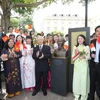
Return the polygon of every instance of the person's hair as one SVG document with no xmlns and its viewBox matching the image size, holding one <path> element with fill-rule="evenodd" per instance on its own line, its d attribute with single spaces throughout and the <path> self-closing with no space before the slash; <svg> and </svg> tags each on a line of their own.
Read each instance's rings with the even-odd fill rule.
<svg viewBox="0 0 100 100">
<path fill-rule="evenodd" d="M 57 34 L 54 34 L 53 37 L 55 36 L 59 37 L 58 36 Z"/>
<path fill-rule="evenodd" d="M 14 34 L 10 34 L 9 37 L 14 36 L 15 39 L 15 35 Z"/>
<path fill-rule="evenodd" d="M 7 40 L 4 45 L 4 48 L 8 50 L 9 46 L 8 47 L 8 42 L 11 40 L 13 40 L 14 43 L 14 40 L 10 38 L 10 39 Z"/>
<path fill-rule="evenodd" d="M 100 25 L 98 25 L 95 29 L 95 33 L 97 29 L 100 28 Z"/>
<path fill-rule="evenodd" d="M 41 34 L 39 33 L 37 33 L 37 36 L 41 36 Z"/>
<path fill-rule="evenodd" d="M 66 34 L 65 37 L 68 37 L 68 34 Z"/>
<path fill-rule="evenodd" d="M 87 46 L 86 39 L 84 35 L 82 34 L 81 34 L 77 36 L 77 42 L 76 47 L 79 46 L 78 39 L 79 36 L 83 38 L 84 38 L 84 40 L 83 45 L 86 46 Z"/>
<path fill-rule="evenodd" d="M 34 47 L 33 42 L 33 40 L 31 36 L 27 36 L 26 39 L 27 41 L 27 39 L 31 39 L 31 47 Z"/>
<path fill-rule="evenodd" d="M 49 36 L 54 36 L 51 34 L 49 34 Z"/>
<path fill-rule="evenodd" d="M 24 34 L 25 32 L 28 33 L 27 30 L 24 30 Z"/>
<path fill-rule="evenodd" d="M 9 30 L 11 28 L 13 28 L 13 26 L 9 26 L 8 29 Z"/>
<path fill-rule="evenodd" d="M 30 31 L 29 34 L 31 36 L 33 35 L 31 33 L 34 31 Z"/>
<path fill-rule="evenodd" d="M 36 40 L 40 39 L 44 39 L 43 36 L 38 35 L 36 38 Z"/>
<path fill-rule="evenodd" d="M 23 39 L 24 38 L 20 35 L 19 34 L 16 38 L 16 42 L 17 42 L 17 38 L 20 36 L 22 39 L 22 44 L 24 42 Z"/>
<path fill-rule="evenodd" d="M 46 36 L 48 37 L 50 34 L 49 32 Z"/>
</svg>

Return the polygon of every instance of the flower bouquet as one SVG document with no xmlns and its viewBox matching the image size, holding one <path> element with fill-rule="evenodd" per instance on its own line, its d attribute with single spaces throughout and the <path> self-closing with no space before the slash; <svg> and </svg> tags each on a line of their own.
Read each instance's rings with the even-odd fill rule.
<svg viewBox="0 0 100 100">
<path fill-rule="evenodd" d="M 72 58 L 74 62 L 78 57 L 80 60 L 87 58 L 86 57 L 87 54 L 84 49 L 82 50 L 84 51 L 81 51 L 77 52 Z"/>
</svg>

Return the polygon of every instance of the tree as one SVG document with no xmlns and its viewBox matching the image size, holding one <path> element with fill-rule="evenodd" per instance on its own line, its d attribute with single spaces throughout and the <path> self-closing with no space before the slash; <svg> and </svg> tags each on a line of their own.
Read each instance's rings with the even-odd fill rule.
<svg viewBox="0 0 100 100">
<path fill-rule="evenodd" d="M 10 22 L 11 10 L 13 9 L 18 12 L 20 13 L 21 12 L 25 13 L 24 12 L 24 11 L 28 11 L 28 10 L 32 11 L 32 8 L 36 8 L 40 5 L 42 4 L 43 7 L 45 7 L 52 3 L 52 2 L 56 2 L 59 0 L 0 0 L 0 4 L 2 11 L 1 18 L 2 16 L 2 24 L 4 27 L 5 33 L 7 33 L 7 29 L 10 24 Z M 61 0 L 61 1 L 63 4 L 72 2 L 73 1 L 75 0 Z M 85 0 L 81 0 L 79 1 L 83 3 L 84 1 Z M 88 0 L 91 1 L 95 1 L 93 0 Z"/>
<path fill-rule="evenodd" d="M 10 25 L 16 28 L 17 28 L 19 24 L 19 20 L 16 18 L 10 18 Z"/>
<path fill-rule="evenodd" d="M 25 26 L 30 24 L 33 25 L 32 17 L 30 15 L 26 15 L 26 16 L 21 17 L 19 21 L 19 26 L 23 28 L 24 30 L 25 28 Z"/>
</svg>

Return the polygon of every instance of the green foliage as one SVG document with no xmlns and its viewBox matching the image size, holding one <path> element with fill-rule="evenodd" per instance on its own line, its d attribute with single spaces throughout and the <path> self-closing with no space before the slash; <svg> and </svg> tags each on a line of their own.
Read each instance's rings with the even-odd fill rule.
<svg viewBox="0 0 100 100">
<path fill-rule="evenodd" d="M 14 8 L 13 10 L 21 15 L 24 15 L 25 13 L 32 14 L 33 10 L 32 11 L 32 7 L 17 7 L 19 8 Z"/>
<path fill-rule="evenodd" d="M 25 29 L 25 26 L 29 24 L 33 25 L 32 17 L 27 14 L 27 15 L 20 18 L 19 23 L 19 27 L 23 27 L 21 28 Z"/>
<path fill-rule="evenodd" d="M 59 32 L 61 36 L 64 36 L 64 33 L 56 31 L 51 32 L 52 35 L 59 34 Z"/>
<path fill-rule="evenodd" d="M 18 19 L 16 18 L 11 18 L 10 21 L 10 25 L 17 28 L 19 23 Z"/>
</svg>

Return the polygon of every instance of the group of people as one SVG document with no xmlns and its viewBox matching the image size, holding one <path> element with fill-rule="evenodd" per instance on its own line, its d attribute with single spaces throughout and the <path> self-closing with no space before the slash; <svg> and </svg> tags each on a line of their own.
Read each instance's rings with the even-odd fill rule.
<svg viewBox="0 0 100 100">
<path fill-rule="evenodd" d="M 69 47 L 68 39 L 68 35 L 65 35 L 66 41 L 63 40 L 65 39 L 61 37 L 59 33 L 52 36 L 51 34 L 47 34 L 44 38 L 44 34 L 37 34 L 35 38 L 33 31 L 32 33 L 32 30 L 29 35 L 27 32 L 23 32 L 21 28 L 18 33 L 13 32 L 13 28 L 11 25 L 8 29 L 9 33 L 8 33 L 4 35 L 2 33 L 2 28 L 0 25 L 0 62 L 3 61 L 4 73 L 5 76 L 6 90 L 8 94 L 8 97 L 12 97 L 16 95 L 20 95 L 22 89 L 24 89 L 27 91 L 33 91 L 32 96 L 36 95 L 40 90 L 42 87 L 43 95 L 46 96 L 47 92 L 48 84 L 50 88 L 50 70 L 49 72 L 50 64 L 50 60 L 52 56 L 64 56 L 64 57 L 68 56 L 68 45 Z M 96 92 L 100 100 L 100 67 L 100 26 L 95 27 L 95 34 L 92 35 L 96 38 L 91 37 L 90 46 L 86 43 L 86 37 L 82 34 L 78 35 L 77 40 L 77 44 L 74 46 L 72 54 L 72 58 L 74 63 L 73 82 L 73 93 L 75 97 L 75 100 L 79 100 L 77 99 L 84 100 L 95 100 L 94 97 L 95 92 Z M 34 37 L 36 40 L 36 44 L 33 44 L 34 42 L 33 43 Z M 48 75 L 48 71 L 49 73 L 49 78 Z M 62 53 L 60 52 L 58 51 L 62 51 Z"/>
<path fill-rule="evenodd" d="M 80 34 L 81 35 L 78 35 L 77 39 L 77 43 L 74 47 L 73 49 L 72 58 L 74 62 L 74 66 L 73 81 L 73 93 L 75 97 L 74 100 L 95 100 L 95 92 L 96 92 L 100 100 L 100 26 L 97 26 L 95 29 L 95 34 L 92 34 L 95 35 L 95 39 L 94 36 L 93 37 L 91 41 L 90 42 L 90 46 L 86 43 L 86 39 L 84 35 Z"/>
<path fill-rule="evenodd" d="M 35 36 L 33 32 L 32 31 L 28 34 L 27 32 L 23 32 L 22 28 L 21 30 L 20 28 L 18 33 L 14 32 L 13 27 L 11 26 L 8 27 L 8 32 L 7 34 L 3 34 L 2 30 L 2 26 L 0 26 L 0 47 L 0 63 L 2 60 L 3 64 L 4 72 L 6 88 L 6 92 L 8 93 L 8 97 L 13 97 L 16 95 L 20 95 L 22 89 L 24 89 L 28 92 L 29 91 L 33 91 L 32 96 L 36 95 L 40 90 L 42 87 L 43 95 L 46 96 L 47 94 L 47 90 L 48 86 L 50 89 L 50 59 L 52 56 L 54 51 L 56 51 L 60 48 L 61 49 L 58 43 L 58 39 L 60 42 L 60 44 L 62 44 L 61 41 L 63 38 L 59 35 L 55 34 L 54 36 L 50 34 L 47 34 L 47 35 L 45 38 L 42 33 L 41 35 L 40 33 Z M 36 46 L 33 41 L 35 37 L 36 41 L 36 45 L 37 44 Z"/>
</svg>

